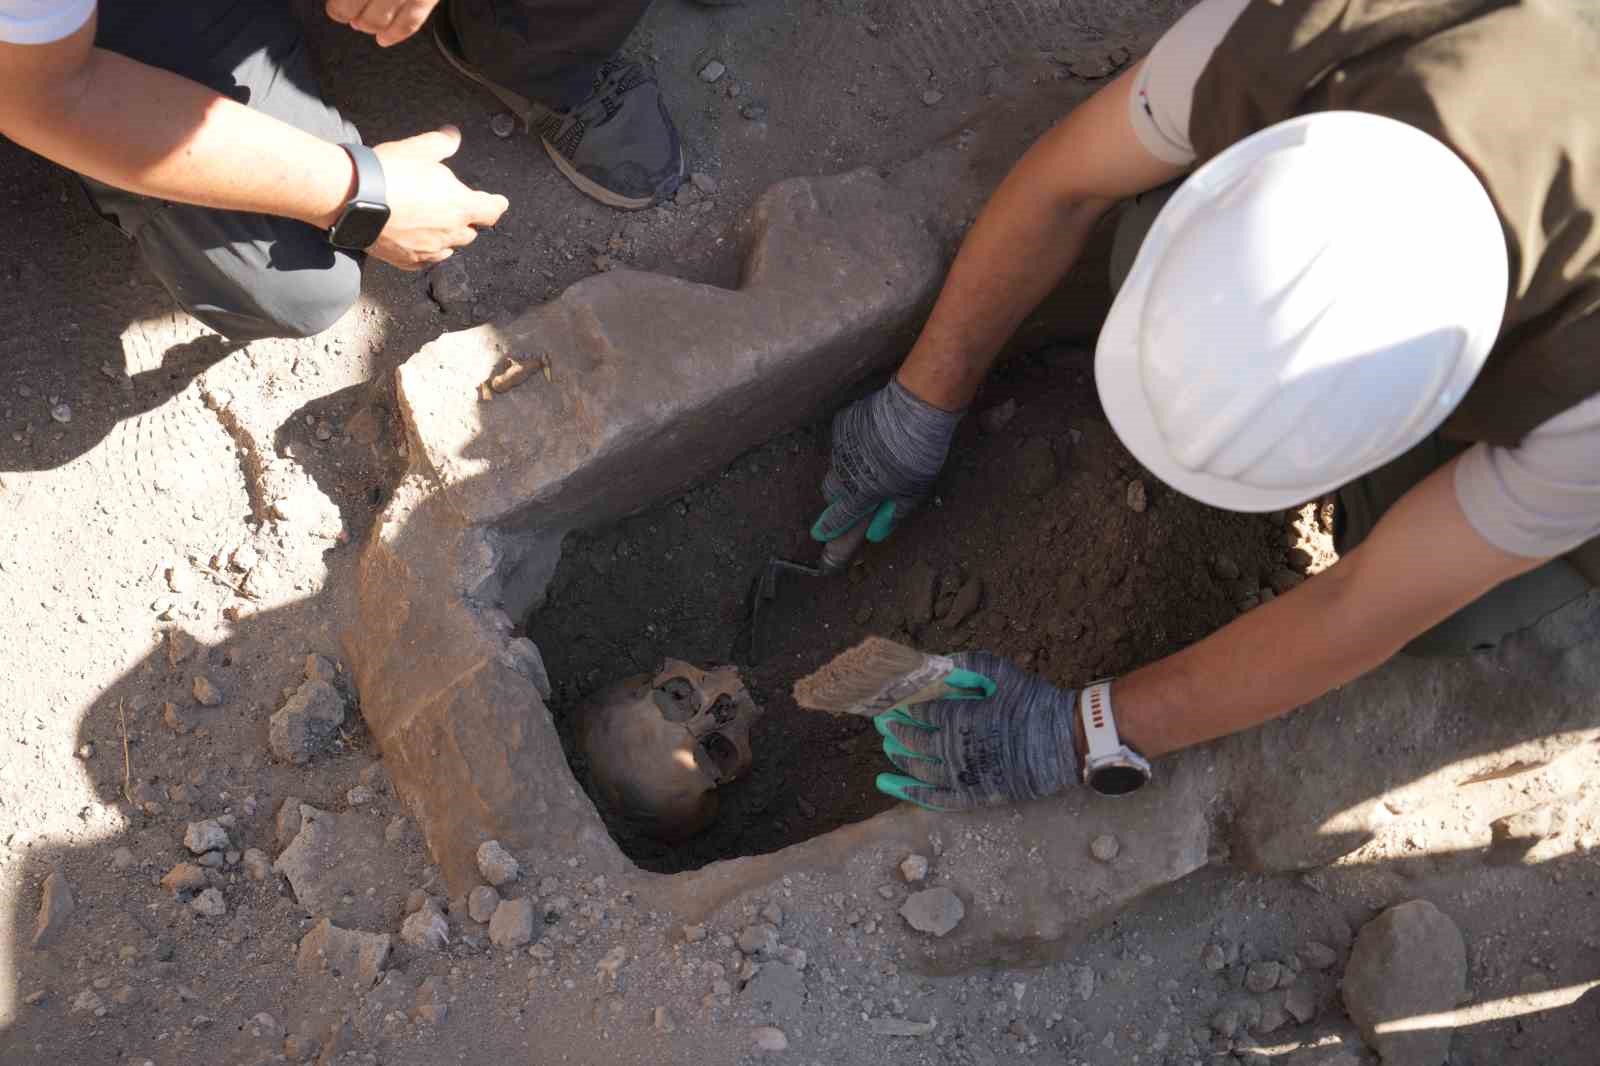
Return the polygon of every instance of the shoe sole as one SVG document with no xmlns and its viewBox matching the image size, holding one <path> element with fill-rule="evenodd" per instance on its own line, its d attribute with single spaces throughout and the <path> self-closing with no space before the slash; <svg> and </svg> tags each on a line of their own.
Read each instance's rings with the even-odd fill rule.
<svg viewBox="0 0 1600 1066">
<path fill-rule="evenodd" d="M 533 115 L 548 112 L 547 108 L 493 82 L 472 68 L 442 37 L 439 25 L 436 20 L 432 25 L 432 37 L 437 51 L 456 72 L 487 91 L 502 103 L 531 131 Z M 547 154 L 558 170 L 580 192 L 605 205 L 626 210 L 641 210 L 652 206 L 658 201 L 655 196 L 631 197 L 611 191 L 582 174 L 542 135 L 540 141 Z M 680 157 L 678 178 L 681 184 L 686 168 L 686 161 Z"/>
</svg>

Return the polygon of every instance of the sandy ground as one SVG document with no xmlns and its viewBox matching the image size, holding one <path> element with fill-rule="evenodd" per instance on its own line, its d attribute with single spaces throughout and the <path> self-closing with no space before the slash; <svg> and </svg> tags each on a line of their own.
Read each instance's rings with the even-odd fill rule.
<svg viewBox="0 0 1600 1066">
<path fill-rule="evenodd" d="M 1469 944 L 1471 1021 L 1456 1032 L 1450 1063 L 1592 1063 L 1600 957 L 1592 745 L 1503 786 L 1566 812 L 1519 862 L 1478 862 L 1489 836 L 1465 796 L 1438 808 L 1398 809 L 1379 839 L 1336 866 L 1302 877 L 1253 878 L 1222 865 L 1158 894 L 1048 968 L 923 977 L 885 934 L 907 889 L 890 875 L 844 899 L 816 891 L 804 870 L 771 899 L 740 901 L 701 939 L 689 940 L 670 915 L 639 912 L 575 866 L 538 872 L 549 955 L 491 951 L 480 926 L 454 912 L 448 951 L 406 955 L 376 990 L 295 972 L 295 946 L 313 922 L 278 877 L 256 880 L 224 858 L 225 915 L 202 917 L 157 884 L 182 859 L 187 822 L 232 815 L 232 848 L 280 852 L 275 816 L 289 796 L 390 827 L 382 884 L 347 885 L 354 905 L 431 887 L 429 865 L 354 715 L 332 754 L 306 768 L 274 763 L 266 747 L 267 718 L 302 677 L 309 652 L 337 659 L 357 548 L 402 466 L 388 372 L 433 336 L 522 308 L 616 263 L 717 281 L 733 269 L 725 233 L 755 194 L 781 177 L 892 163 L 1029 91 L 1078 97 L 1090 84 L 1069 66 L 1144 47 L 1182 4 L 1128 11 L 1037 2 L 898 5 L 885 0 L 766 0 L 719 10 L 661 0 L 629 48 L 656 65 L 704 187 L 669 207 L 623 216 L 581 199 L 526 138 L 498 139 L 490 130 L 491 104 L 454 80 L 420 40 L 386 54 L 309 15 L 330 95 L 376 140 L 456 121 L 466 133 L 459 171 L 514 202 L 505 223 L 463 255 L 473 295 L 445 311 L 430 299 L 426 277 L 372 268 L 361 306 L 322 338 L 230 348 L 178 313 L 120 236 L 90 213 L 70 176 L 13 148 L 0 149 L 6 330 L 0 336 L 0 642 L 0 1058 L 9 1063 L 256 1063 L 287 1055 L 345 1062 L 734 1062 L 754 1053 L 752 1026 L 779 1025 L 795 1062 L 1079 1063 L 1330 1062 L 1343 1050 L 1370 1062 L 1338 1004 L 1336 984 L 1353 933 L 1382 906 L 1422 896 L 1451 914 Z M 1245 1040 L 1219 1038 L 1211 1023 L 1231 1002 L 1262 999 L 1243 988 L 1250 962 L 1296 958 L 1312 940 L 1335 948 L 1332 968 L 1301 976 L 1314 989 L 1312 1017 Z M 808 953 L 802 991 L 744 986 L 736 935 L 774 904 L 783 943 Z M 30 947 L 45 874 L 60 869 L 77 902 L 48 945 Z M 433 977 L 449 1014 L 435 1023 L 417 1015 L 418 988 Z M 883 1036 L 871 1019 L 936 1020 L 924 1036 Z M 595 965 L 617 947 L 629 961 L 615 979 Z M 715 86 L 697 76 L 711 58 L 729 69 Z M 278 500 L 302 503 L 287 519 L 270 517 Z"/>
</svg>

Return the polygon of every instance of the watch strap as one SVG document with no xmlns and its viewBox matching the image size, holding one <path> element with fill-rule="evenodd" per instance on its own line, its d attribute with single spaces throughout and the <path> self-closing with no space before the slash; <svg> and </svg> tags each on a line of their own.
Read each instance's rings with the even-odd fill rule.
<svg viewBox="0 0 1600 1066">
<path fill-rule="evenodd" d="M 1086 743 L 1086 764 L 1091 764 L 1098 759 L 1117 755 L 1123 748 L 1115 723 L 1111 697 L 1111 680 L 1104 680 L 1089 685 L 1081 693 L 1079 704 Z"/>
<path fill-rule="evenodd" d="M 381 162 L 371 147 L 358 143 L 345 143 L 340 145 L 351 159 L 356 171 L 356 188 L 350 202 L 387 205 L 386 180 Z"/>
</svg>

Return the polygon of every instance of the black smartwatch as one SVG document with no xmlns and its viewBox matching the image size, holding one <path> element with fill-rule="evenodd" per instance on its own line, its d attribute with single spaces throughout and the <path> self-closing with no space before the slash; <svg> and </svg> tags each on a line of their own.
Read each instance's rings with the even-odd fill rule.
<svg viewBox="0 0 1600 1066">
<path fill-rule="evenodd" d="M 390 218 L 386 195 L 386 184 L 381 162 L 371 148 L 360 144 L 349 143 L 340 145 L 352 159 L 356 172 L 356 190 L 329 233 L 329 243 L 338 248 L 363 252 L 375 243 Z"/>
</svg>

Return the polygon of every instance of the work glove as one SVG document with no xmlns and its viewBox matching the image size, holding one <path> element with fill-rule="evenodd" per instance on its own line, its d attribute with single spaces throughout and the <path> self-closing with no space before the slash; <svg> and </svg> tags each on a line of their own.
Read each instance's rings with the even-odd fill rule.
<svg viewBox="0 0 1600 1066">
<path fill-rule="evenodd" d="M 888 386 L 842 410 L 834 419 L 832 465 L 821 487 L 828 506 L 812 527 L 812 538 L 823 542 L 834 540 L 870 517 L 867 539 L 875 543 L 884 540 L 894 528 L 931 490 L 945 460 L 956 427 L 965 411 L 949 412 L 922 401 L 894 379 Z"/>
<path fill-rule="evenodd" d="M 874 718 L 885 752 L 902 774 L 879 774 L 875 786 L 887 795 L 933 810 L 949 811 L 1031 800 L 1055 794 L 1080 776 L 1074 737 L 1078 692 L 1058 689 L 994 654 L 980 651 L 949 656 L 959 667 L 981 674 L 995 683 L 995 693 L 987 699 L 950 699 L 894 709 Z"/>
</svg>

